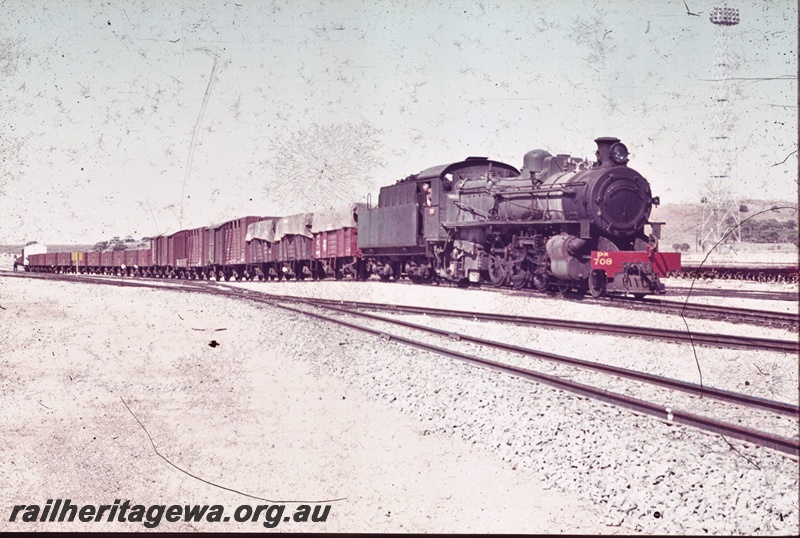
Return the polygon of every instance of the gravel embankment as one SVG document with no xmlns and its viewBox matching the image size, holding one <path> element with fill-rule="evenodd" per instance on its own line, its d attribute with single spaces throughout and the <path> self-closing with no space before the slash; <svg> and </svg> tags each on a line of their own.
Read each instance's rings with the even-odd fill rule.
<svg viewBox="0 0 800 538">
<path fill-rule="evenodd" d="M 104 499 L 119 492 L 157 501 L 154 487 L 168 498 L 208 499 L 207 487 L 167 471 L 120 403 L 119 394 L 130 400 L 167 453 L 210 477 L 262 492 L 266 476 L 270 490 L 290 494 L 312 490 L 327 494 L 347 490 L 350 500 L 326 531 L 517 532 L 636 532 L 682 534 L 793 534 L 798 528 L 798 461 L 781 454 L 646 417 L 583 398 L 268 307 L 162 291 L 90 288 L 77 304 L 71 285 L 38 283 L 17 296 L 2 313 L 9 324 L 45 318 L 4 340 L 15 351 L 2 359 L 9 377 L 0 379 L 5 403 L 19 402 L 11 416 L 15 442 L 1 443 L 10 458 L 0 468 L 18 496 L 81 490 L 91 498 Z M 561 302 L 429 287 L 395 286 L 372 283 L 242 284 L 256 289 L 362 300 L 463 308 L 616 323 L 684 327 L 668 316 Z M 659 373 L 696 370 L 693 353 L 659 343 L 514 328 L 513 337 L 567 355 L 582 348 L 581 358 L 616 356 L 621 366 L 633 368 L 647 362 Z M 518 524 L 476 518 L 437 499 L 452 495 L 474 508 L 482 503 L 464 495 L 485 492 L 496 500 L 501 490 L 537 506 L 543 497 L 573 497 L 577 511 L 591 511 L 597 526 L 553 515 Z M 725 350 L 707 349 L 700 356 L 705 382 L 728 380 L 734 389 L 740 372 L 730 372 L 759 354 L 743 351 L 735 363 Z M 786 338 L 791 332 L 697 320 L 692 329 Z M 521 484 L 542 484 L 548 494 L 518 489 Z M 44 287 L 61 289 L 61 301 L 49 300 Z M 495 453 L 508 467 L 494 467 L 488 453 Z M 448 525 L 425 524 L 448 515 L 453 519 Z M 100 332 L 116 325 L 127 327 L 123 333 Z M 386 507 L 406 507 L 398 528 L 398 513 Z M 208 348 L 209 338 L 221 339 L 222 347 Z M 464 330 L 477 330 L 481 323 L 465 322 Z M 265 435 L 273 446 L 264 460 Z M 141 483 L 143 467 L 154 483 Z M 514 519 L 539 507 L 508 514 Z M 775 393 L 786 396 L 791 390 L 776 386 Z M 449 475 L 434 472 L 447 465 Z M 788 381 L 797 377 L 795 362 Z M 469 526 L 454 523 L 469 517 Z M 34 300 L 26 310 L 18 304 Z"/>
<path fill-rule="evenodd" d="M 468 365 L 320 323 L 297 319 L 296 323 L 305 324 L 318 335 L 300 354 L 314 367 L 341 377 L 345 382 L 421 421 L 429 432 L 446 432 L 491 450 L 535 480 L 543 480 L 557 490 L 572 493 L 608 509 L 605 524 L 631 526 L 649 533 L 738 534 L 790 534 L 798 528 L 798 461 L 770 450 L 759 448 L 663 422 Z M 637 364 L 669 355 L 663 344 L 651 345 L 653 356 L 638 357 Z M 579 339 L 562 335 L 557 353 L 568 354 L 565 342 Z M 727 371 L 730 380 L 730 366 L 723 357 L 717 368 L 721 377 Z M 711 363 L 722 350 L 709 350 L 704 362 Z M 609 350 L 608 343 L 595 341 L 592 350 Z M 406 303 L 426 298 L 411 298 L 406 291 Z M 464 307 L 464 299 L 452 303 Z M 633 351 L 628 361 L 634 360 L 637 352 Z M 361 293 L 360 300 L 372 300 Z"/>
<path fill-rule="evenodd" d="M 486 347 L 465 341 L 453 341 L 456 334 L 475 336 L 486 340 L 511 344 L 531 349 L 541 349 L 543 343 L 535 341 L 537 330 L 488 322 L 459 320 L 455 328 L 452 319 L 423 316 L 397 316 L 381 314 L 386 319 L 402 319 L 424 327 L 434 327 L 452 332 L 453 336 L 446 339 L 417 330 L 396 326 L 388 322 L 348 315 L 324 309 L 310 309 L 315 312 L 334 319 L 340 319 L 389 334 L 416 340 L 464 353 L 528 369 L 647 401 L 661 404 L 665 408 L 670 408 L 710 417 L 733 424 L 737 424 L 783 436 L 798 439 L 797 420 L 792 417 L 761 409 L 734 406 L 730 403 L 711 398 L 706 398 L 595 371 Z M 628 355 L 635 371 L 648 371 L 647 363 L 659 360 L 649 341 L 610 337 L 606 349 L 612 350 L 623 349 L 622 355 Z M 610 363 L 606 353 L 583 350 L 583 354 L 594 353 L 591 359 L 578 358 L 598 363 Z M 788 370 L 796 357 L 774 352 L 774 360 L 780 360 Z M 575 333 L 550 331 L 557 341 L 570 338 Z M 664 347 L 658 347 L 660 354 L 669 353 Z"/>
<path fill-rule="evenodd" d="M 51 522 L 9 521 L 14 505 L 44 505 L 47 499 L 69 498 L 74 505 L 109 504 L 117 499 L 143 505 L 221 505 L 230 516 L 236 507 L 281 503 L 265 499 L 301 499 L 331 505 L 330 517 L 323 523 L 283 521 L 274 530 L 286 532 L 371 533 L 565 533 L 585 535 L 633 531 L 604 526 L 600 509 L 569 494 L 548 490 L 483 449 L 444 433 L 426 435 L 418 421 L 372 399 L 335 376 L 319 372 L 318 364 L 304 352 L 321 327 L 273 308 L 259 308 L 241 301 L 166 291 L 0 278 L 0 410 L 0 480 L 0 531 L 125 532 L 145 530 L 142 522 L 97 521 Z M 254 522 L 160 522 L 157 530 L 264 532 L 263 517 Z M 159 458 L 137 419 L 142 421 L 159 452 L 176 465 L 213 485 L 186 475 Z M 262 498 L 258 499 L 218 488 L 213 483 Z M 293 513 L 300 503 L 285 500 L 287 513 Z M 323 350 L 323 357 L 337 354 L 339 345 Z"/>
</svg>

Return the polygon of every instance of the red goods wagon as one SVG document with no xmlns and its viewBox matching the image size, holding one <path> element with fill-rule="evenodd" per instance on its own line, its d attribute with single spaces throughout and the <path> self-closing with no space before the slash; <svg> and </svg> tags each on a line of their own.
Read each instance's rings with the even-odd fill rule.
<svg viewBox="0 0 800 538">
<path fill-rule="evenodd" d="M 357 256 L 358 252 L 357 241 L 357 228 L 342 229 L 317 233 L 314 238 L 314 248 L 313 257 L 316 259 L 351 257 Z"/>
<path fill-rule="evenodd" d="M 136 254 L 136 264 L 141 268 L 145 268 L 150 267 L 151 263 L 151 249 L 141 249 L 134 251 Z"/>
<path fill-rule="evenodd" d="M 225 265 L 236 265 L 250 263 L 254 263 L 247 259 L 246 237 L 247 231 L 249 225 L 264 219 L 263 217 L 249 216 L 230 221 L 224 224 L 221 228 L 224 232 L 224 239 L 223 260 Z"/>
<path fill-rule="evenodd" d="M 213 253 L 214 251 L 213 262 L 216 265 L 224 265 L 226 257 L 225 256 L 226 249 L 225 245 L 226 241 L 226 223 L 224 223 L 215 228 L 213 232 L 214 238 Z"/>
<path fill-rule="evenodd" d="M 169 265 L 168 248 L 168 237 L 164 235 L 160 235 L 151 239 L 152 264 L 156 266 L 161 266 L 161 267 Z"/>
<path fill-rule="evenodd" d="M 186 245 L 187 255 L 187 265 L 190 267 L 201 267 L 205 266 L 207 259 L 206 251 L 208 244 L 206 237 L 206 227 L 189 230 L 187 233 Z"/>
<path fill-rule="evenodd" d="M 278 261 L 280 248 L 279 243 L 267 243 L 265 242 L 262 247 L 264 251 L 264 256 L 267 263 L 274 263 Z"/>
<path fill-rule="evenodd" d="M 216 231 L 219 226 L 212 226 L 205 228 L 205 237 L 204 260 L 203 266 L 218 264 L 215 254 L 216 236 Z"/>
<path fill-rule="evenodd" d="M 277 245 L 275 242 L 275 224 L 277 219 L 270 217 L 249 224 L 247 228 L 246 239 L 247 257 L 248 263 L 268 263 L 277 261 Z"/>
<path fill-rule="evenodd" d="M 47 253 L 42 253 L 40 254 L 29 254 L 28 256 L 29 266 L 43 266 L 47 265 Z"/>
<path fill-rule="evenodd" d="M 124 254 L 124 258 L 123 262 L 126 267 L 131 268 L 137 265 L 137 258 L 138 250 L 128 249 L 121 252 L 125 253 Z"/>
<path fill-rule="evenodd" d="M 119 251 L 112 251 L 112 263 L 113 267 L 120 267 L 125 264 L 125 253 L 124 249 Z"/>
<path fill-rule="evenodd" d="M 56 265 L 60 267 L 67 267 L 71 265 L 71 252 L 57 252 L 56 255 Z"/>
<path fill-rule="evenodd" d="M 357 229 L 356 214 L 359 209 L 364 208 L 365 204 L 357 203 L 331 210 L 318 212 L 314 216 L 311 230 L 314 237 L 314 259 L 349 258 L 361 256 L 357 244 Z"/>
<path fill-rule="evenodd" d="M 98 251 L 92 251 L 86 253 L 87 262 L 87 266 L 96 268 L 101 266 L 101 253 Z"/>
<path fill-rule="evenodd" d="M 246 247 L 247 251 L 246 258 L 252 263 L 264 263 L 268 260 L 265 259 L 264 242 L 259 240 L 251 240 L 246 242 Z"/>
<path fill-rule="evenodd" d="M 55 253 L 46 253 L 45 256 L 45 265 L 52 266 L 56 266 L 57 264 L 57 253 L 53 252 Z"/>
<path fill-rule="evenodd" d="M 288 235 L 283 237 L 277 245 L 277 257 L 279 262 L 307 260 L 311 259 L 313 248 L 313 239 L 300 235 Z"/>
<path fill-rule="evenodd" d="M 113 251 L 102 251 L 100 255 L 101 266 L 106 267 L 113 267 Z"/>
<path fill-rule="evenodd" d="M 182 230 L 168 237 L 168 265 L 175 267 L 187 267 L 187 242 L 188 230 Z"/>
<path fill-rule="evenodd" d="M 276 221 L 274 239 L 277 243 L 277 261 L 282 262 L 310 260 L 313 252 L 313 236 L 311 228 L 314 217 L 313 213 L 302 213 L 281 218 Z"/>
<path fill-rule="evenodd" d="M 248 249 L 249 263 L 273 263 L 278 261 L 279 243 L 269 242 L 259 239 L 254 239 L 248 243 Z"/>
</svg>

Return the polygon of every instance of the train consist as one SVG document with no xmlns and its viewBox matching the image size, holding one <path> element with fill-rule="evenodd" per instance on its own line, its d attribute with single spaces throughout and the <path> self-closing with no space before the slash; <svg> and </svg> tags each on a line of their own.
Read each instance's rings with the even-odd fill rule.
<svg viewBox="0 0 800 538">
<path fill-rule="evenodd" d="M 190 279 L 253 280 L 348 278 L 363 280 L 373 275 L 387 281 L 405 277 L 415 282 L 448 281 L 463 285 L 482 283 L 519 288 L 574 290 L 600 296 L 607 294 L 632 294 L 637 297 L 665 291 L 659 278 L 680 268 L 680 254 L 658 252 L 661 224 L 648 221 L 653 204 L 659 204 L 646 179 L 628 165 L 628 150 L 617 138 L 598 138 L 595 162 L 539 150 L 525 154 L 522 171 L 508 164 L 479 157 L 427 169 L 381 188 L 377 207 L 354 203 L 340 211 L 306 213 L 282 217 L 244 217 L 216 225 L 180 231 L 152 238 L 149 248 L 113 251 L 32 254 L 27 259 L 26 270 Z"/>
</svg>

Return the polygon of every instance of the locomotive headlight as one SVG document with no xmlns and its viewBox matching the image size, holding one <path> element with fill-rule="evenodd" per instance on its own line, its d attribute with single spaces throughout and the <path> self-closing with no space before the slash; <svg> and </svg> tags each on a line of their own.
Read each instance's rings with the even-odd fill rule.
<svg viewBox="0 0 800 538">
<path fill-rule="evenodd" d="M 619 165 L 624 164 L 628 162 L 628 151 L 627 147 L 623 144 L 618 142 L 612 145 L 610 149 L 610 157 L 613 163 Z"/>
</svg>

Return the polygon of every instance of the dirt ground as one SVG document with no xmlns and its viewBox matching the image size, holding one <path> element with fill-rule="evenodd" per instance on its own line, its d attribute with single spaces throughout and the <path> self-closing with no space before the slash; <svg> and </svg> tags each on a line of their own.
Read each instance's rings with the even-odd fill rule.
<svg viewBox="0 0 800 538">
<path fill-rule="evenodd" d="M 281 521 L 273 530 L 296 532 L 395 532 L 632 533 L 632 529 L 605 526 L 597 509 L 531 482 L 497 457 L 449 436 L 429 434 L 423 425 L 348 388 L 335 379 L 315 376 L 305 360 L 276 351 L 281 338 L 297 339 L 291 318 L 269 309 L 226 300 L 173 292 L 0 278 L 0 405 L 2 426 L 0 472 L 0 531 L 133 531 L 148 530 L 138 522 L 27 522 L 9 521 L 14 505 L 45 505 L 48 499 L 70 499 L 75 506 L 130 501 L 130 505 L 219 504 L 230 517 L 239 505 L 287 505 L 285 515 L 293 514 L 301 503 L 331 505 L 326 522 Z M 264 515 L 256 522 L 159 522 L 158 530 L 264 531 Z"/>
</svg>

